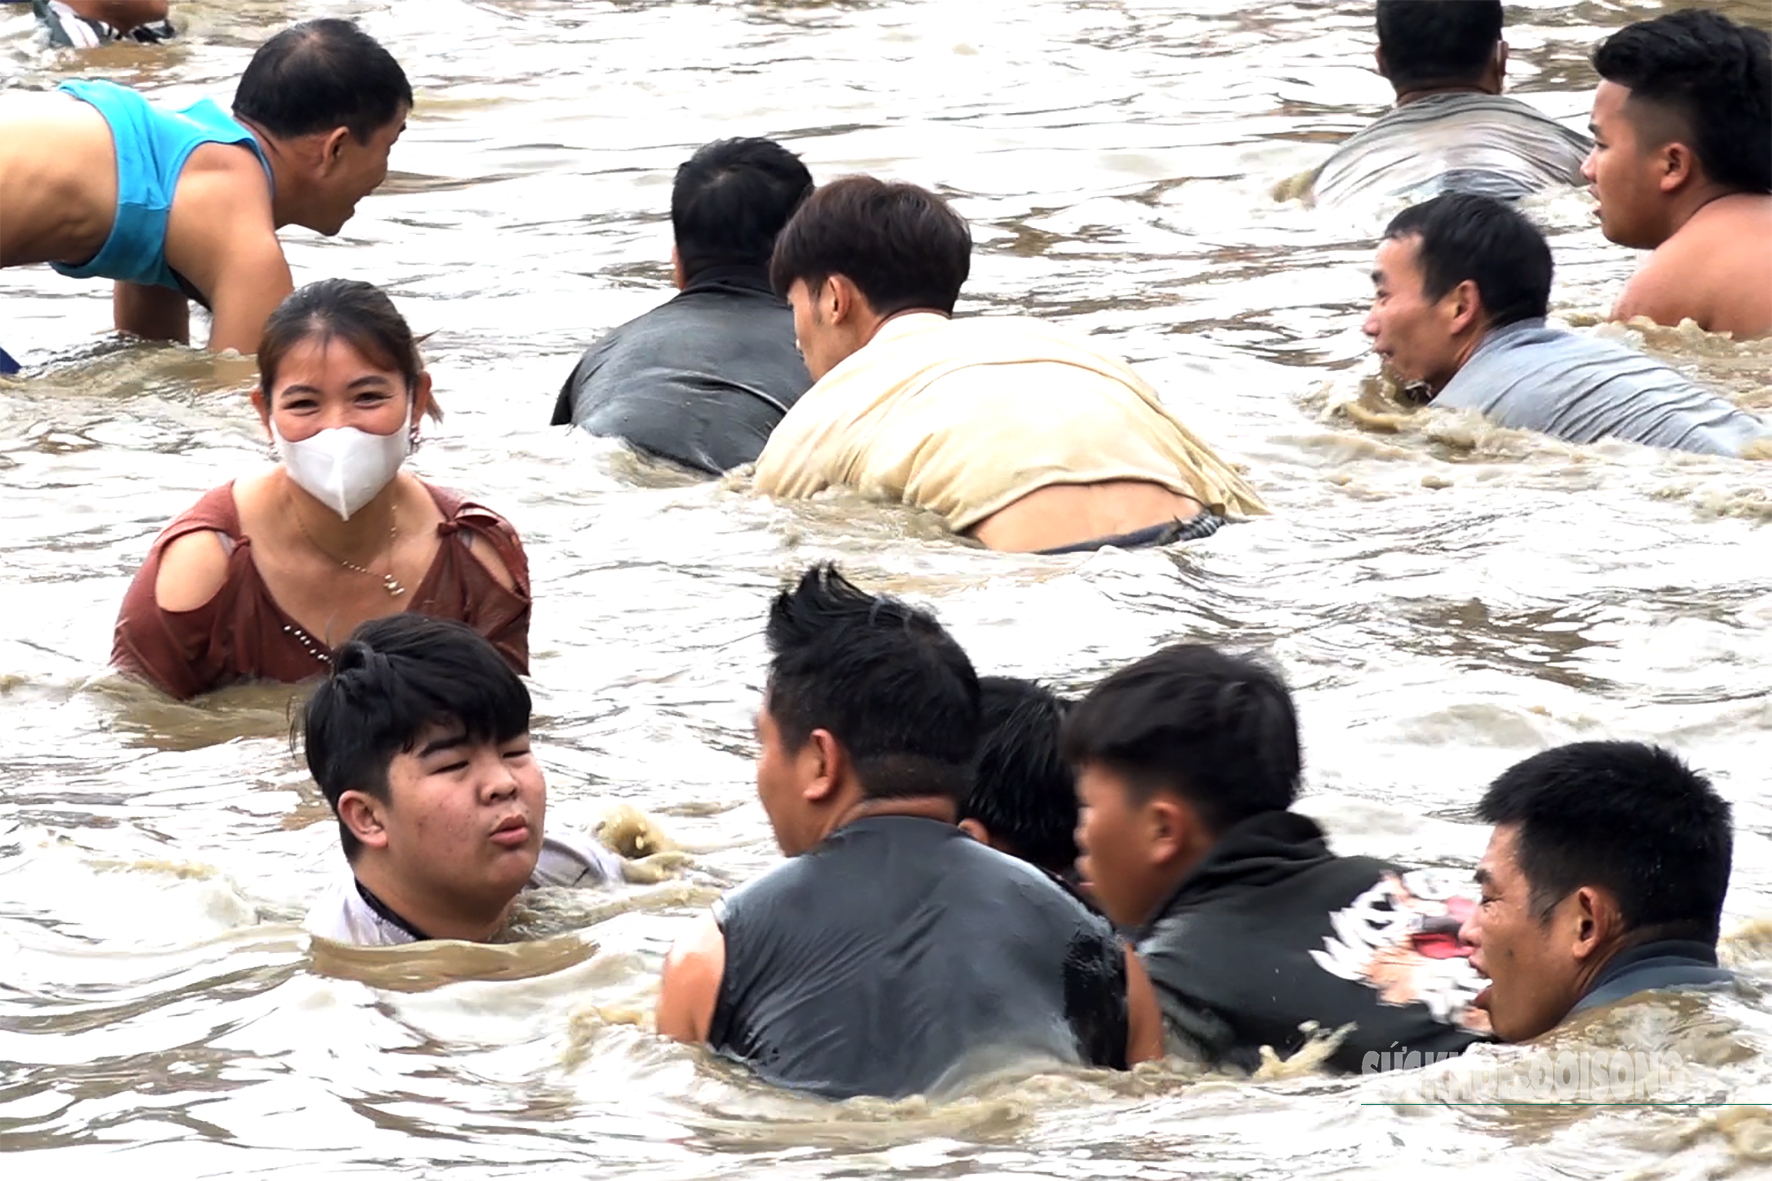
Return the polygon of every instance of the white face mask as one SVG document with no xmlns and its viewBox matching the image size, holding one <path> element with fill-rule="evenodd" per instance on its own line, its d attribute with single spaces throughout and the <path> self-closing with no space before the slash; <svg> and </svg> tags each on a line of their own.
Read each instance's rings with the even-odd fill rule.
<svg viewBox="0 0 1772 1181">
<path fill-rule="evenodd" d="M 286 470 L 297 485 L 346 520 L 372 500 L 393 479 L 411 450 L 409 434 L 404 428 L 389 435 L 377 435 L 352 427 L 329 428 L 301 441 L 291 442 L 281 436 L 273 419 L 270 430 Z"/>
</svg>

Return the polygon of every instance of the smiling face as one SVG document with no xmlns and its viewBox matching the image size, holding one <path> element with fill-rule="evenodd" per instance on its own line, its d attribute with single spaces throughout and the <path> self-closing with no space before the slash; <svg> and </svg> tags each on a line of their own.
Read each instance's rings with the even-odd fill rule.
<svg viewBox="0 0 1772 1181">
<path fill-rule="evenodd" d="M 384 875 L 401 883 L 403 897 L 423 897 L 442 910 L 456 904 L 479 911 L 501 909 L 524 887 L 534 872 L 541 848 L 546 807 L 545 781 L 526 732 L 502 743 L 470 742 L 460 724 L 452 721 L 427 727 L 411 750 L 396 754 L 389 768 L 387 799 L 373 802 L 381 828 L 363 843 L 382 861 Z"/>
<path fill-rule="evenodd" d="M 1517 825 L 1497 825 L 1476 873 L 1482 899 L 1460 929 L 1460 938 L 1472 947 L 1471 964 L 1492 982 L 1475 1000 L 1476 1007 L 1488 1010 L 1495 1034 L 1512 1043 L 1532 1039 L 1552 1029 L 1566 1017 L 1581 995 L 1581 963 L 1573 949 L 1577 940 L 1571 929 L 1574 896 L 1561 900 L 1548 916 L 1542 916 L 1533 905 L 1530 886 L 1519 863 Z"/>
<path fill-rule="evenodd" d="M 367 144 L 360 141 L 346 129 L 338 129 L 326 138 L 316 190 L 319 198 L 313 211 L 303 224 L 326 237 L 336 235 L 355 213 L 357 205 L 384 182 L 388 173 L 391 150 L 405 129 L 408 110 L 402 109 L 389 122 L 372 133 Z"/>
<path fill-rule="evenodd" d="M 289 442 L 301 442 L 328 428 L 351 427 L 383 437 L 410 429 L 418 423 L 429 397 L 429 375 L 420 374 L 418 397 L 409 397 L 401 372 L 375 364 L 345 338 L 312 336 L 295 344 L 279 359 L 271 391 L 254 391 L 254 399 L 268 432 L 273 421 L 279 434 Z"/>
<path fill-rule="evenodd" d="M 1460 334 L 1466 322 L 1461 297 L 1461 284 L 1438 299 L 1429 298 L 1419 258 L 1420 237 L 1414 234 L 1383 240 L 1378 249 L 1372 277 L 1375 289 L 1373 305 L 1363 327 L 1376 352 L 1404 384 L 1426 382 L 1436 393 L 1456 374 L 1469 342 Z"/>
<path fill-rule="evenodd" d="M 1669 194 L 1662 189 L 1668 173 L 1664 143 L 1654 143 L 1644 136 L 1645 126 L 1659 126 L 1662 121 L 1641 119 L 1638 112 L 1627 110 L 1630 92 L 1626 87 L 1603 80 L 1596 90 L 1590 123 L 1595 143 L 1581 170 L 1598 202 L 1602 233 L 1611 241 L 1631 248 L 1654 249 L 1672 233 L 1666 222 Z"/>
</svg>

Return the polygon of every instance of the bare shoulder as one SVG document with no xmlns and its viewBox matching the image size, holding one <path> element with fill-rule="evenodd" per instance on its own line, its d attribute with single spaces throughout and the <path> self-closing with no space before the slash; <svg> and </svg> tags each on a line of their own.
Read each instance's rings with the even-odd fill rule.
<svg viewBox="0 0 1772 1181">
<path fill-rule="evenodd" d="M 1677 234 L 1655 250 L 1628 282 L 1613 309 L 1612 319 L 1623 321 L 1644 315 L 1657 323 L 1676 326 L 1684 319 L 1690 318 L 1703 323 L 1708 319 L 1706 268 L 1704 260 L 1715 246 L 1709 234 Z"/>
<path fill-rule="evenodd" d="M 656 1013 L 657 1030 L 661 1035 L 687 1042 L 703 1042 L 708 1038 L 724 972 L 726 951 L 723 932 L 712 912 L 705 912 L 675 943 L 664 964 Z"/>
<path fill-rule="evenodd" d="M 210 603 L 228 581 L 230 555 L 219 534 L 213 530 L 201 529 L 178 537 L 165 546 L 161 553 L 155 586 L 155 602 L 165 612 L 189 612 Z"/>
<path fill-rule="evenodd" d="M 479 530 L 465 529 L 460 534 L 472 555 L 503 588 L 515 592 L 518 588 L 516 575 L 485 533 L 489 531 L 496 531 L 512 550 L 521 553 L 521 541 L 515 529 L 506 518 L 491 510 L 478 505 Z"/>
</svg>

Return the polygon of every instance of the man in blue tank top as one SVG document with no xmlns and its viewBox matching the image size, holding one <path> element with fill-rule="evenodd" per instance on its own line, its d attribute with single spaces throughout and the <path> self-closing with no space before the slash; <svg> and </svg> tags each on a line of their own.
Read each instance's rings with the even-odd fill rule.
<svg viewBox="0 0 1772 1181">
<path fill-rule="evenodd" d="M 657 1012 L 658 1032 L 741 1060 L 770 1082 L 835 1098 L 950 1092 L 984 1071 L 1068 1064 L 1123 1068 L 1161 1053 L 1161 1021 L 1148 978 L 1111 928 L 1042 871 L 971 838 L 955 826 L 956 801 L 969 787 L 980 725 L 979 683 L 965 654 L 929 614 L 855 588 L 829 567 L 817 567 L 775 601 L 765 632 L 774 659 L 759 719 L 758 794 L 787 862 L 729 895 L 677 942 L 665 966 Z"/>
<path fill-rule="evenodd" d="M 7 211 L 0 266 L 47 263 L 70 277 L 114 280 L 115 328 L 150 339 L 189 342 L 189 298 L 212 310 L 210 349 L 255 352 L 267 316 L 294 288 L 276 229 L 293 223 L 333 236 L 386 176 L 389 151 L 403 129 L 413 96 L 404 72 L 384 48 L 348 21 L 326 19 L 297 24 L 260 47 L 237 87 L 231 116 L 207 98 L 178 112 L 156 107 L 132 90 L 104 81 L 70 80 L 53 93 L 12 92 L 0 101 L 0 209 Z"/>
</svg>

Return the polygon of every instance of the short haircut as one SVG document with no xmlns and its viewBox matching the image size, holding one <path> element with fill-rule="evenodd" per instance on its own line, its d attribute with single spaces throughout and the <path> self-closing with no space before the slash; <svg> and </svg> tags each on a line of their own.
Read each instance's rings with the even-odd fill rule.
<svg viewBox="0 0 1772 1181">
<path fill-rule="evenodd" d="M 972 242 L 967 222 L 939 195 L 909 183 L 883 181 L 867 175 L 840 178 L 814 191 L 778 236 L 770 269 L 773 287 L 785 296 L 796 281 L 803 281 L 816 294 L 832 276 L 841 275 L 853 282 L 877 314 L 888 315 L 918 307 L 951 313 L 969 273 Z"/>
<path fill-rule="evenodd" d="M 1504 772 L 1486 791 L 1476 811 L 1490 825 L 1518 825 L 1518 860 L 1531 892 L 1531 905 L 1542 920 L 1577 888 L 1602 886 L 1616 898 L 1626 931 L 1650 928 L 1715 943 L 1731 869 L 1732 851 L 1731 808 L 1708 783 L 1667 749 L 1632 742 L 1584 742 L 1553 748 L 1523 760 Z"/>
<path fill-rule="evenodd" d="M 671 212 L 677 253 L 687 278 L 712 266 L 733 265 L 768 266 L 777 235 L 813 189 L 812 176 L 799 158 L 774 141 L 761 138 L 724 139 L 702 147 L 678 169 L 673 186 Z"/>
<path fill-rule="evenodd" d="M 1660 143 L 1679 138 L 1694 150 L 1707 178 L 1730 189 L 1772 193 L 1772 40 L 1765 31 L 1736 23 L 1715 12 L 1691 8 L 1627 26 L 1601 42 L 1593 54 L 1593 66 L 1602 77 L 1631 91 L 1626 109 L 1639 113 L 1644 106 L 1665 116 L 1666 136 Z"/>
<path fill-rule="evenodd" d="M 292 138 L 346 127 L 360 144 L 413 105 L 413 93 L 405 73 L 389 52 L 351 21 L 327 17 L 296 24 L 274 35 L 257 50 L 238 83 L 233 104 L 235 116 L 252 121 L 279 138 Z"/>
<path fill-rule="evenodd" d="M 975 819 L 1018 856 L 1055 874 L 1070 871 L 1079 853 L 1073 836 L 1079 820 L 1074 773 L 1060 755 L 1060 737 L 1068 703 L 1050 690 L 1030 681 L 1007 677 L 984 677 L 979 680 L 981 699 L 981 732 L 971 787 L 959 808 L 958 819 Z"/>
<path fill-rule="evenodd" d="M 1468 85 L 1480 80 L 1502 37 L 1504 18 L 1502 0 L 1376 0 L 1376 28 L 1387 79 L 1399 90 L 1435 84 Z"/>
<path fill-rule="evenodd" d="M 1474 280 L 1491 328 L 1547 316 L 1553 269 L 1551 250 L 1539 230 L 1512 205 L 1489 197 L 1449 192 L 1401 211 L 1387 226 L 1384 237 L 1395 241 L 1412 236 L 1418 238 L 1418 258 L 1428 299 L 1438 300 L 1462 282 Z"/>
<path fill-rule="evenodd" d="M 1099 765 L 1124 779 L 1136 802 L 1146 802 L 1159 790 L 1172 792 L 1189 802 L 1216 835 L 1253 816 L 1289 809 L 1298 795 L 1301 759 L 1295 711 L 1288 688 L 1278 674 L 1253 658 L 1233 656 L 1199 644 L 1169 646 L 1105 678 L 1072 712 L 1064 727 L 1062 753 L 1074 766 Z"/>
<path fill-rule="evenodd" d="M 308 767 L 336 816 L 341 795 L 353 789 L 385 801 L 389 798 L 389 769 L 397 754 L 412 752 L 425 732 L 436 725 L 461 725 L 472 742 L 506 742 L 529 730 L 532 700 L 524 684 L 490 642 L 461 622 L 404 612 L 362 623 L 332 655 L 329 675 L 310 694 L 296 723 Z M 348 859 L 355 859 L 362 847 L 340 819 L 341 842 Z"/>
<path fill-rule="evenodd" d="M 879 799 L 947 794 L 957 802 L 966 789 L 979 732 L 980 693 L 977 677 L 967 656 L 932 615 L 891 598 L 868 594 L 848 582 L 832 565 L 818 565 L 807 571 L 793 588 L 782 591 L 772 604 L 764 635 L 772 658 L 766 706 L 789 749 L 800 750 L 815 729 L 829 731 L 847 752 L 867 797 Z"/>
</svg>

